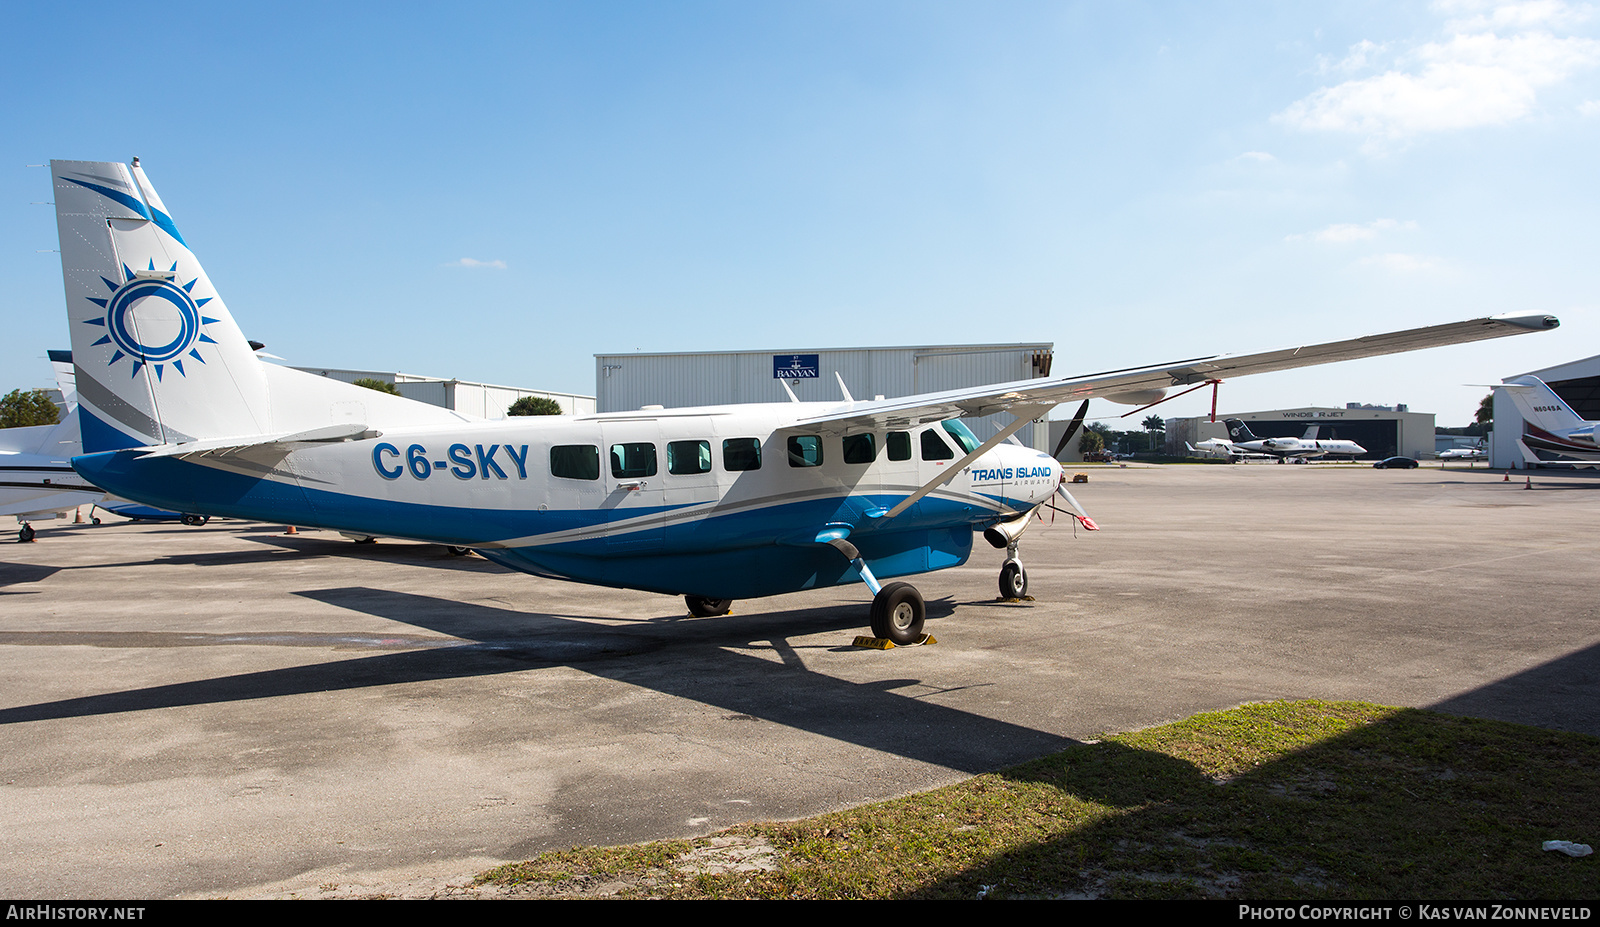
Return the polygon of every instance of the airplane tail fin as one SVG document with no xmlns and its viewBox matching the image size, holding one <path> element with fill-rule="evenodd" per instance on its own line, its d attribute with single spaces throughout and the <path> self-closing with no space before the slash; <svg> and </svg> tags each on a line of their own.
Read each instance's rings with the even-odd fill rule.
<svg viewBox="0 0 1600 927">
<path fill-rule="evenodd" d="M 1562 435 L 1589 424 L 1542 381 L 1532 376 L 1524 376 L 1507 381 L 1502 387 L 1519 409 L 1525 421 L 1553 434 Z"/>
<path fill-rule="evenodd" d="M 1243 421 L 1236 419 L 1226 419 L 1225 424 L 1229 433 L 1230 441 L 1238 442 L 1261 440 L 1254 435 Z"/>
<path fill-rule="evenodd" d="M 266 373 L 139 165 L 136 158 L 132 164 L 52 160 L 53 185 L 84 451 L 88 453 L 268 431 L 271 417 Z"/>
</svg>

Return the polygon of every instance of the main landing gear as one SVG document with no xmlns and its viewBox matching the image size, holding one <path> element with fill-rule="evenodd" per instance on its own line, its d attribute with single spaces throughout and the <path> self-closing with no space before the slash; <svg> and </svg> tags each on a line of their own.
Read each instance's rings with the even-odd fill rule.
<svg viewBox="0 0 1600 927">
<path fill-rule="evenodd" d="M 18 543 L 29 543 L 35 541 L 36 532 L 32 525 L 28 523 L 23 523 L 18 533 Z"/>
<path fill-rule="evenodd" d="M 917 644 L 926 638 L 923 630 L 926 615 L 925 602 L 919 591 L 909 583 L 893 582 L 879 588 L 872 603 L 870 623 L 874 636 L 901 645 Z"/>
<path fill-rule="evenodd" d="M 731 611 L 732 599 L 717 599 L 694 595 L 686 595 L 685 599 L 689 610 L 692 616 L 706 618 L 726 615 Z"/>
<path fill-rule="evenodd" d="M 863 581 L 874 594 L 870 615 L 870 622 L 874 637 L 902 646 L 922 643 L 926 638 L 924 627 L 926 613 L 925 602 L 919 591 L 909 583 L 895 582 L 884 585 L 879 583 L 861 556 L 859 550 L 845 538 L 839 537 L 826 542 L 850 560 L 859 573 Z"/>
</svg>

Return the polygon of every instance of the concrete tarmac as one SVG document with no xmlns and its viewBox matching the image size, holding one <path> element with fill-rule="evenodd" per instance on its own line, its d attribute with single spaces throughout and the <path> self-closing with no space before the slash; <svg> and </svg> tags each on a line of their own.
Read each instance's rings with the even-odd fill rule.
<svg viewBox="0 0 1600 927">
<path fill-rule="evenodd" d="M 357 545 L 333 533 L 218 520 L 207 526 L 42 524 L 36 543 L 0 546 L 0 895 L 16 898 L 314 897 L 376 893 L 425 898 L 492 865 L 564 846 L 699 835 L 743 821 L 799 817 L 926 789 L 1056 750 L 1072 742 L 1256 700 L 1312 697 L 1428 707 L 1600 735 L 1599 480 L 1585 473 L 1535 473 L 1533 491 L 1480 468 L 1379 471 L 1362 465 L 1085 467 L 1092 480 L 1074 490 L 1105 530 L 1087 534 L 1066 518 L 1031 528 L 1022 547 L 1036 602 L 997 604 L 999 553 L 980 541 L 970 565 L 913 579 L 928 599 L 934 645 L 877 652 L 849 646 L 867 624 L 868 591 L 853 586 L 737 603 L 730 618 L 688 619 L 681 599 L 544 581 L 415 542 Z"/>
</svg>

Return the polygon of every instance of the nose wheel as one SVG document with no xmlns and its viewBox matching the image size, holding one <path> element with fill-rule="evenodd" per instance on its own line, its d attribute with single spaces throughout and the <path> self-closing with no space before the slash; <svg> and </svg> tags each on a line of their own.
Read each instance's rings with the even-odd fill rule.
<svg viewBox="0 0 1600 927">
<path fill-rule="evenodd" d="M 1026 596 L 1028 587 L 1028 579 L 1026 571 L 1018 560 L 1008 559 L 1003 565 L 999 574 L 998 584 L 1001 597 L 1007 599 L 1021 599 Z"/>
</svg>

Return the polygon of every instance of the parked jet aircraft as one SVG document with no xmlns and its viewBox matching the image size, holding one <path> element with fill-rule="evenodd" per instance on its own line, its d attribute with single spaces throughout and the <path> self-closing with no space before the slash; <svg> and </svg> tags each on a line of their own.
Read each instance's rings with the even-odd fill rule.
<svg viewBox="0 0 1600 927">
<path fill-rule="evenodd" d="M 72 468 L 69 460 L 82 452 L 71 352 L 51 350 L 48 354 L 60 390 L 69 412 L 55 425 L 0 429 L 0 516 L 13 514 L 21 525 L 17 536 L 20 542 L 32 541 L 37 533 L 31 522 L 60 518 L 86 504 L 137 520 L 182 520 L 186 524 L 205 524 L 204 516 L 182 515 L 108 496 L 101 488 L 87 484 Z"/>
<path fill-rule="evenodd" d="M 1299 438 L 1286 437 L 1262 439 L 1253 434 L 1243 421 L 1236 419 L 1226 419 L 1226 424 L 1234 447 L 1240 450 L 1271 455 L 1282 461 L 1291 458 L 1310 458 L 1326 456 L 1357 456 L 1366 453 L 1366 449 L 1352 441 L 1344 440 L 1322 440 L 1315 437 L 1318 426 L 1309 426 L 1305 437 Z"/>
<path fill-rule="evenodd" d="M 51 162 L 85 451 L 73 464 L 87 479 L 120 495 L 164 508 L 467 546 L 503 565 L 537 575 L 684 596 L 697 616 L 725 614 L 732 600 L 862 581 L 874 594 L 871 624 L 877 636 L 904 643 L 921 640 L 924 600 L 911 584 L 881 580 L 960 565 L 970 557 L 974 530 L 1007 552 L 1000 575 L 1001 592 L 1016 597 L 1028 588 L 1017 545 L 1035 510 L 1060 494 L 1087 528 L 1095 525 L 1065 490 L 1061 465 L 1044 453 L 1004 443 L 1011 434 L 1060 403 L 1098 397 L 1139 404 L 1157 401 L 1171 386 L 1555 328 L 1559 321 L 1545 314 L 1511 314 L 1241 357 L 1211 356 L 1077 377 L 1029 380 L 886 400 L 761 404 L 483 421 L 262 362 L 254 355 L 135 158 L 134 163 Z M 1015 420 L 981 442 L 957 418 L 1005 411 Z"/>
<path fill-rule="evenodd" d="M 1230 463 L 1253 459 L 1271 459 L 1271 455 L 1248 451 L 1225 439 L 1219 438 L 1202 440 L 1197 444 L 1185 444 L 1192 456 L 1226 458 Z"/>
<path fill-rule="evenodd" d="M 1436 456 L 1440 461 L 1461 460 L 1472 462 L 1487 459 L 1487 453 L 1481 444 L 1472 447 L 1458 448 L 1453 448 L 1440 452 Z"/>
<path fill-rule="evenodd" d="M 1583 419 L 1542 381 L 1534 376 L 1523 376 L 1504 382 L 1501 386 L 1516 405 L 1524 418 L 1524 432 L 1520 440 L 1527 450 L 1545 450 L 1580 460 L 1600 460 L 1600 440 L 1595 429 L 1600 422 Z M 1539 458 L 1528 452 L 1527 457 L 1536 463 Z"/>
<path fill-rule="evenodd" d="M 18 540 L 29 541 L 35 536 L 33 521 L 63 517 L 80 505 L 97 503 L 104 498 L 106 492 L 89 483 L 72 469 L 70 458 L 79 451 L 77 414 L 73 412 L 56 424 L 0 429 L 0 516 L 14 515 L 20 524 Z"/>
</svg>

